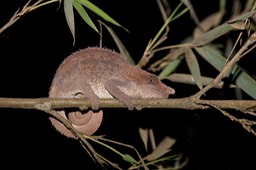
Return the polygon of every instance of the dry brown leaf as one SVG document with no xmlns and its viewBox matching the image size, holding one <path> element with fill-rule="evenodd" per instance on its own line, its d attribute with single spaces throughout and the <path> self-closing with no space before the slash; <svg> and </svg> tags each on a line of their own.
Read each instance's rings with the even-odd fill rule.
<svg viewBox="0 0 256 170">
<path fill-rule="evenodd" d="M 154 134 L 152 129 L 149 129 L 149 136 L 151 144 L 153 151 L 156 147 L 156 144 Z"/>
<path fill-rule="evenodd" d="M 190 14 L 191 17 L 198 26 L 200 26 L 200 22 L 193 7 L 192 2 L 191 4 L 190 0 L 181 0 L 184 4 L 185 5 L 186 5 L 189 10 Z"/>
<path fill-rule="evenodd" d="M 151 161 L 155 160 L 159 158 L 171 150 L 171 148 L 176 141 L 176 140 L 170 137 L 166 136 L 159 144 L 154 151 L 145 158 L 147 161 Z"/>
<path fill-rule="evenodd" d="M 195 29 L 193 33 L 193 35 L 194 39 L 198 38 L 200 36 L 205 32 L 218 25 L 219 25 L 224 15 L 224 12 L 220 11 L 221 12 L 217 12 L 210 15 L 203 20 L 201 21 L 200 26 L 201 27 L 197 26 Z"/>
<path fill-rule="evenodd" d="M 202 80 L 200 70 L 199 64 L 195 55 L 191 48 L 186 48 L 185 51 L 185 58 L 190 71 L 192 75 L 194 80 L 195 80 L 196 84 L 199 88 L 200 89 L 204 88 L 203 87 L 202 84 Z"/>
<path fill-rule="evenodd" d="M 229 24 L 229 25 L 238 30 L 244 30 L 245 29 L 247 24 L 245 24 L 247 23 L 241 20 L 239 21 L 237 21 Z"/>
<path fill-rule="evenodd" d="M 145 129 L 139 128 L 139 134 L 142 140 L 146 151 L 148 150 L 148 132 L 149 134 L 148 129 Z"/>
<path fill-rule="evenodd" d="M 195 85 L 195 82 L 192 76 L 191 75 L 191 74 L 175 73 L 172 74 L 167 77 L 167 79 L 173 82 L 180 83 Z M 215 79 L 213 78 L 203 76 L 201 76 L 202 85 L 205 86 L 207 85 Z M 224 84 L 224 82 L 222 81 L 216 86 L 213 87 L 216 88 L 222 88 Z M 230 84 L 229 88 L 236 88 L 238 87 L 234 84 Z"/>
</svg>

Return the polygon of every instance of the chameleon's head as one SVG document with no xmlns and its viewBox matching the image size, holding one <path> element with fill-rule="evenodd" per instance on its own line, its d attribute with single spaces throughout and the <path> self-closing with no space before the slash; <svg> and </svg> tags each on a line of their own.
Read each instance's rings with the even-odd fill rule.
<svg viewBox="0 0 256 170">
<path fill-rule="evenodd" d="M 158 77 L 153 74 L 150 73 L 140 69 L 134 66 L 131 67 L 134 67 L 130 72 L 126 72 L 124 75 L 126 79 L 130 80 L 131 83 L 133 87 L 131 88 L 130 95 L 134 97 L 135 98 L 168 98 L 169 95 L 174 94 L 175 94 L 175 90 L 173 88 L 169 87 L 162 83 Z"/>
<path fill-rule="evenodd" d="M 173 88 L 169 87 L 162 83 L 158 77 L 154 75 L 150 74 L 142 77 L 144 78 L 137 82 L 136 87 L 137 85 L 136 92 L 137 94 L 141 94 L 140 95 L 139 97 L 144 98 L 168 98 L 170 94 L 175 94 L 175 90 Z"/>
</svg>

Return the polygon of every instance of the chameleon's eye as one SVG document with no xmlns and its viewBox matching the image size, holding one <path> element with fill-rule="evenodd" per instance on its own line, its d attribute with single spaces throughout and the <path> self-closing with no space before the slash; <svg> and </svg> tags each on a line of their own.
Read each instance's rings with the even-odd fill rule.
<svg viewBox="0 0 256 170">
<path fill-rule="evenodd" d="M 73 94 L 73 97 L 76 98 L 80 98 L 84 97 L 84 94 L 81 92 L 77 92 Z"/>
<path fill-rule="evenodd" d="M 147 83 L 153 84 L 157 84 L 158 82 L 158 78 L 154 75 L 149 75 L 151 76 L 147 76 L 145 80 L 147 81 Z"/>
</svg>

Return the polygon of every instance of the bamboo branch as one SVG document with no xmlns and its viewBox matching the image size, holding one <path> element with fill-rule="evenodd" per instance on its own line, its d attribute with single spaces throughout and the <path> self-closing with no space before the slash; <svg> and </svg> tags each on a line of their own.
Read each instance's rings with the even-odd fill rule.
<svg viewBox="0 0 256 170">
<path fill-rule="evenodd" d="M 147 108 L 165 108 L 184 109 L 188 110 L 205 109 L 209 109 L 211 105 L 215 106 L 222 109 L 231 109 L 249 111 L 256 111 L 256 100 L 206 100 L 198 99 L 191 97 L 185 97 L 187 98 L 171 99 L 133 99 L 134 106 L 138 109 Z M 0 98 L 0 108 L 8 108 L 31 109 L 36 109 L 40 110 L 47 111 L 54 109 L 69 108 L 74 108 L 87 109 L 91 106 L 89 100 L 85 99 L 73 98 Z M 121 102 L 115 99 L 100 99 L 100 108 L 127 108 L 127 106 Z"/>
</svg>

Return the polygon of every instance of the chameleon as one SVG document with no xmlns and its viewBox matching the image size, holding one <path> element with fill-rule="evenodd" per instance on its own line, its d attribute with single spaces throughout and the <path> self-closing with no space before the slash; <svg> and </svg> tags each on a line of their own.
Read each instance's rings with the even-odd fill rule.
<svg viewBox="0 0 256 170">
<path fill-rule="evenodd" d="M 58 110 L 57 113 L 70 121 L 75 129 L 85 135 L 91 135 L 95 133 L 101 125 L 103 118 L 103 111 L 99 109 L 99 102 L 100 98 L 116 98 L 125 104 L 128 108 L 130 110 L 134 109 L 132 99 L 159 98 L 168 98 L 170 94 L 175 94 L 175 90 L 172 88 L 163 84 L 157 76 L 129 63 L 125 57 L 117 52 L 106 48 L 98 47 L 89 47 L 77 51 L 68 56 L 59 66 L 53 78 L 49 93 L 49 98 L 83 98 L 88 99 L 91 104 L 91 110 Z M 71 138 L 76 138 L 71 131 L 66 128 L 63 124 L 53 117 L 49 117 L 50 121 L 57 131 L 58 131 L 65 136 Z"/>
</svg>

